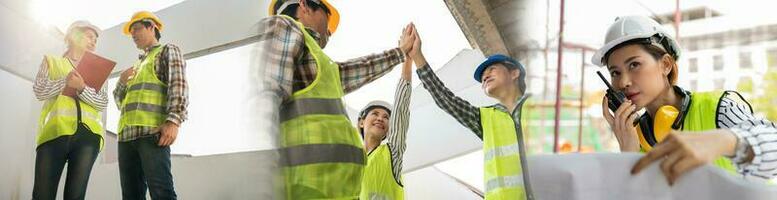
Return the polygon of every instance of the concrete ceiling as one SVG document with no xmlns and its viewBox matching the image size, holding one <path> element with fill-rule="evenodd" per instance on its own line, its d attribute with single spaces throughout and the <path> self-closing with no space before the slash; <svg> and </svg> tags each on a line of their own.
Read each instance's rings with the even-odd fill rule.
<svg viewBox="0 0 777 200">
<path fill-rule="evenodd" d="M 189 0 L 161 10 L 155 13 L 165 22 L 166 29 L 162 34 L 162 42 L 169 42 L 177 44 L 183 50 L 184 56 L 188 59 L 236 47 L 251 42 L 256 35 L 256 22 L 266 16 L 266 10 L 259 8 L 266 8 L 269 2 L 250 0 L 227 0 L 221 1 Z M 0 36 L 0 43 L 4 44 L 4 48 L 0 52 L 0 69 L 4 70 L 21 77 L 29 81 L 33 80 L 43 56 L 47 54 L 61 54 L 64 50 L 64 44 L 62 40 L 62 33 L 53 27 L 45 28 L 34 21 L 31 17 L 29 1 L 21 0 L 1 0 L 0 5 L 0 26 L 7 27 Z M 137 59 L 138 51 L 127 37 L 121 34 L 121 24 L 102 31 L 96 52 L 118 63 L 114 71 L 114 76 L 118 71 L 128 68 Z M 213 12 L 213 8 L 231 11 L 229 12 Z"/>
<path fill-rule="evenodd" d="M 536 36 L 536 32 L 528 29 L 530 23 L 534 23 L 538 21 L 544 22 L 544 15 L 537 15 L 537 10 L 543 10 L 539 14 L 544 14 L 544 7 L 541 1 L 534 0 L 445 0 L 446 4 L 464 33 L 469 42 L 473 48 L 481 50 L 484 55 L 501 54 L 507 54 L 522 60 L 527 59 L 535 53 L 542 50 L 541 44 L 545 44 Z"/>
<path fill-rule="evenodd" d="M 0 26 L 5 27 L 0 36 L 0 42 L 4 47 L 0 52 L 0 68 L 23 78 L 31 81 L 37 71 L 44 54 L 57 53 L 61 53 L 64 48 L 62 40 L 62 33 L 55 28 L 46 28 L 38 24 L 30 17 L 28 1 L 22 0 L 4 0 L 0 2 Z"/>
</svg>

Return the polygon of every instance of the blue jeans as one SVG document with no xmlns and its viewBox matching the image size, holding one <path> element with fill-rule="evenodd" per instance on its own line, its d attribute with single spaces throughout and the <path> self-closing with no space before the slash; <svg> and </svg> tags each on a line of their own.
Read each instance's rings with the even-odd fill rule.
<svg viewBox="0 0 777 200">
<path fill-rule="evenodd" d="M 100 136 L 93 133 L 81 124 L 79 124 L 74 135 L 66 136 L 61 136 L 55 139 L 45 142 L 37 147 L 33 193 L 32 198 L 36 200 L 53 200 L 55 199 L 62 172 L 67 162 L 67 176 L 65 181 L 64 194 L 63 199 L 68 200 L 79 199 L 84 200 L 90 174 L 94 163 L 100 150 Z"/>
<path fill-rule="evenodd" d="M 122 196 L 124 200 L 142 200 L 146 199 L 146 190 L 149 190 L 152 199 L 177 199 L 174 189 L 173 179 L 171 171 L 170 148 L 158 146 L 159 134 L 154 134 L 149 136 L 136 139 L 132 141 L 122 142 L 118 142 L 118 154 L 120 175 L 122 191 Z"/>
</svg>

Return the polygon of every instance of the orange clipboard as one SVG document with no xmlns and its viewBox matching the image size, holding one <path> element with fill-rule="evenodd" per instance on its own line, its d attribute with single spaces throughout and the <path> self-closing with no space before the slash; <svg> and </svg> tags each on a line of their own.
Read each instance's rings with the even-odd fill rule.
<svg viewBox="0 0 777 200">
<path fill-rule="evenodd" d="M 99 91 L 107 79 L 116 64 L 116 62 L 105 58 L 88 51 L 86 51 L 82 57 L 81 60 L 75 70 L 80 74 L 84 81 L 87 86 Z M 74 97 L 77 96 L 75 88 L 66 87 L 63 91 L 63 95 Z"/>
</svg>

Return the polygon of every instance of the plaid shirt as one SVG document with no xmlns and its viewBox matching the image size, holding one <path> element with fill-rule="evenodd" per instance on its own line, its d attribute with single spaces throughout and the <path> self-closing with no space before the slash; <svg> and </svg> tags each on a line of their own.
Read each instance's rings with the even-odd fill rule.
<svg viewBox="0 0 777 200">
<path fill-rule="evenodd" d="M 425 89 L 429 91 L 435 102 L 439 107 L 452 116 L 464 126 L 471 130 L 473 133 L 481 139 L 483 138 L 483 132 L 481 122 L 480 109 L 467 101 L 457 96 L 450 91 L 437 76 L 428 64 L 426 66 L 418 69 L 417 73 Z M 496 104 L 489 106 L 510 114 L 515 119 L 519 119 L 520 112 L 508 112 L 507 107 L 501 104 Z M 516 108 L 520 108 L 527 99 L 528 99 L 529 95 L 525 94 L 515 101 L 518 101 Z M 520 127 L 520 120 L 514 120 L 517 127 Z"/>
<path fill-rule="evenodd" d="M 167 91 L 166 120 L 179 125 L 187 119 L 188 93 L 187 82 L 185 76 L 185 69 L 186 63 L 179 48 L 172 44 L 166 44 L 156 59 L 156 75 L 159 79 L 167 84 Z M 130 141 L 155 134 L 159 132 L 158 128 L 154 128 L 139 126 L 126 126 L 123 130 L 119 130 L 120 132 L 118 140 L 120 142 Z M 119 82 L 113 93 L 118 107 L 121 110 L 121 104 L 126 94 L 127 86 Z M 139 55 L 140 60 L 144 59 L 149 51 L 160 44 L 145 49 L 143 54 Z"/>
<path fill-rule="evenodd" d="M 260 50 L 258 65 L 263 68 L 264 86 L 266 91 L 272 91 L 280 101 L 276 102 L 278 107 L 283 102 L 288 101 L 292 93 L 303 89 L 312 83 L 316 76 L 317 71 L 316 61 L 305 45 L 304 38 L 302 31 L 292 20 L 278 16 L 274 16 L 263 19 L 259 24 L 260 30 L 258 46 Z M 404 61 L 404 55 L 398 47 L 378 54 L 374 54 L 338 63 L 342 85 L 345 95 L 381 77 L 387 73 L 396 65 Z M 322 39 L 318 33 L 306 27 L 307 32 L 321 44 L 326 43 L 326 39 Z"/>
</svg>

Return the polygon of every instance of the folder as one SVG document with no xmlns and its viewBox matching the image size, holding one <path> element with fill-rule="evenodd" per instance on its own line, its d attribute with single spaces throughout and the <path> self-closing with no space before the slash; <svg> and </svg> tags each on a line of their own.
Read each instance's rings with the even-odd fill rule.
<svg viewBox="0 0 777 200">
<path fill-rule="evenodd" d="M 116 64 L 116 62 L 105 58 L 88 51 L 86 51 L 82 57 L 81 60 L 75 70 L 80 74 L 84 81 L 87 86 L 99 91 L 107 79 Z M 63 95 L 74 97 L 78 96 L 75 88 L 66 87 L 63 91 Z"/>
</svg>

